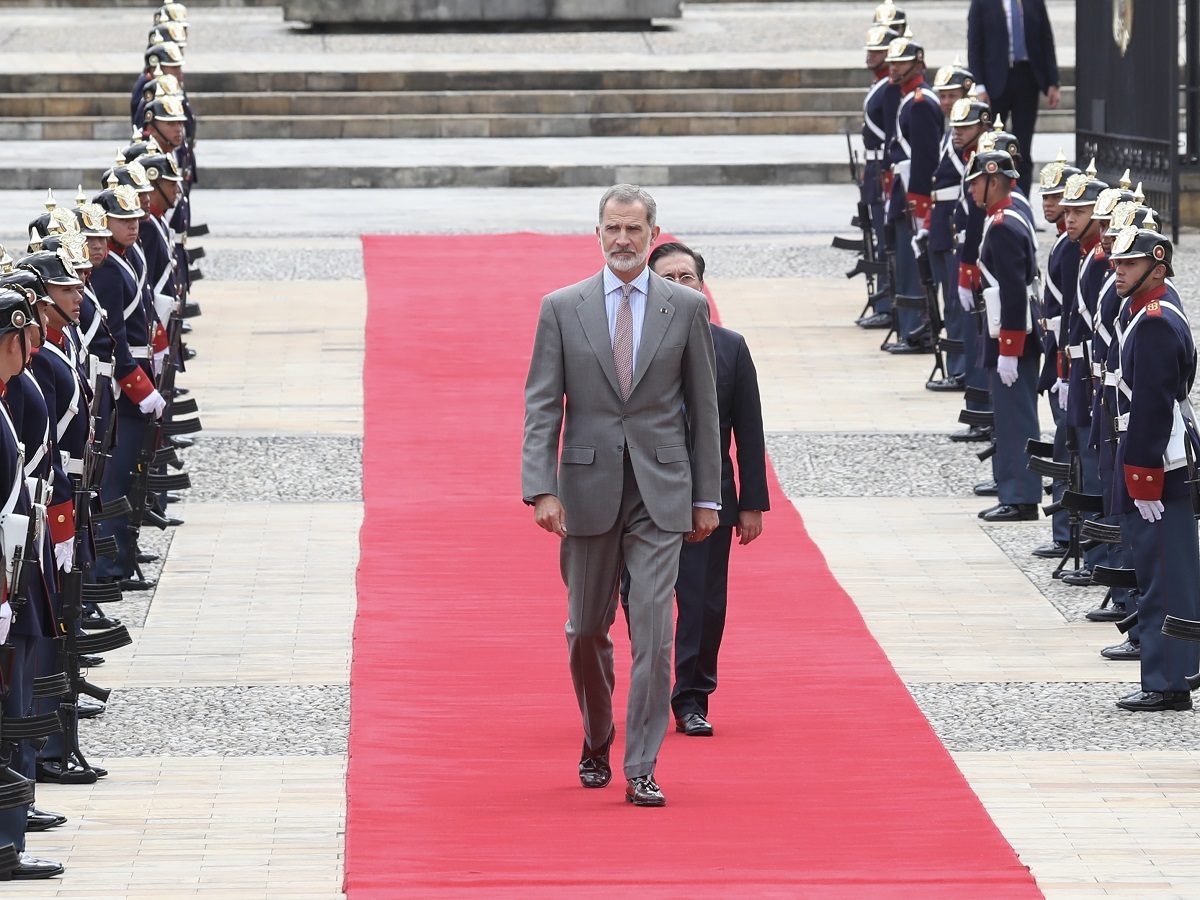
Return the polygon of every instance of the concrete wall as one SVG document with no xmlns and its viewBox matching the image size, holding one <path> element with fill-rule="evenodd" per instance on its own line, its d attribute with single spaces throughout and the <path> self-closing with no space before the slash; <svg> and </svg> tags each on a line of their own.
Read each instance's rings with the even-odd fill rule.
<svg viewBox="0 0 1200 900">
<path fill-rule="evenodd" d="M 545 21 L 647 21 L 652 18 L 680 18 L 682 0 L 355 0 L 349 3 L 344 0 L 283 0 L 285 19 L 316 24 L 357 23 L 427 23 Z"/>
</svg>

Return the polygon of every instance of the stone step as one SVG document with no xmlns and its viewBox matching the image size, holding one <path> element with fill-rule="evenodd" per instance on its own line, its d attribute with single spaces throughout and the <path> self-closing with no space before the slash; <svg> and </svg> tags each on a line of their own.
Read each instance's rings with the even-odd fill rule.
<svg viewBox="0 0 1200 900">
<path fill-rule="evenodd" d="M 862 68 L 747 67 L 671 68 L 667 59 L 662 68 L 593 69 L 394 70 L 382 71 L 206 71 L 190 68 L 185 77 L 189 91 L 197 95 L 205 93 L 286 92 L 475 91 L 495 92 L 552 90 L 565 91 L 696 89 L 708 90 L 806 88 L 866 88 L 868 76 Z M 0 72 L 0 94 L 25 93 L 33 84 L 42 92 L 81 95 L 131 92 L 137 74 L 132 70 L 84 73 L 56 71 L 30 72 Z M 1060 67 L 1064 84 L 1073 84 L 1074 68 Z"/>
<path fill-rule="evenodd" d="M 716 112 L 747 113 L 782 112 L 795 113 L 826 112 L 852 114 L 860 112 L 863 94 L 860 88 L 813 89 L 809 88 L 691 88 L 632 91 L 619 90 L 463 91 L 293 92 L 191 93 L 194 108 L 202 110 L 206 121 L 218 116 L 276 116 L 487 115 L 581 115 Z M 128 93 L 65 94 L 59 93 L 0 93 L 0 118 L 103 116 L 123 116 L 128 113 L 130 100 Z M 1073 108 L 1074 90 L 1064 90 L 1062 109 Z"/>
<path fill-rule="evenodd" d="M 622 181 L 647 185 L 743 185 L 836 184 L 848 182 L 844 140 L 838 136 L 759 135 L 755 136 L 716 136 L 519 138 L 503 141 L 463 139 L 429 140 L 309 140 L 207 141 L 198 147 L 200 183 L 203 188 L 404 188 L 464 186 L 481 187 L 599 187 Z M 95 186 L 111 155 L 111 143 L 71 141 L 0 142 L 0 189 L 73 191 L 76 184 Z M 1073 135 L 1048 133 L 1034 137 L 1034 162 L 1051 160 L 1058 147 L 1071 147 Z M 31 167 L 30 160 L 54 162 Z"/>
<path fill-rule="evenodd" d="M 697 112 L 626 114 L 494 115 L 410 115 L 204 116 L 199 129 L 203 139 L 466 138 L 505 138 L 664 135 L 832 135 L 859 132 L 862 113 L 808 112 Z M 107 140 L 120 143 L 129 139 L 130 125 L 121 118 L 111 117 L 37 117 L 0 121 L 0 140 Z M 1075 124 L 1073 111 L 1045 111 L 1039 118 L 1040 126 L 1059 131 L 1071 130 Z"/>
</svg>

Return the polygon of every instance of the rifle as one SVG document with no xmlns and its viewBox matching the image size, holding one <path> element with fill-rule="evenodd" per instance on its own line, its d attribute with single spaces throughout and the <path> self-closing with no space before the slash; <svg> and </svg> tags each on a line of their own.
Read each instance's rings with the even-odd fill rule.
<svg viewBox="0 0 1200 900">
<path fill-rule="evenodd" d="M 71 475 L 75 505 L 74 567 L 61 577 L 61 602 L 64 633 L 58 651 L 60 673 L 35 681 L 35 696 L 47 697 L 58 696 L 60 701 L 58 712 L 63 732 L 61 758 L 57 761 L 45 761 L 41 777 L 63 784 L 91 784 L 107 771 L 90 766 L 80 746 L 78 724 L 78 698 L 81 693 L 105 703 L 110 695 L 109 689 L 97 687 L 86 680 L 81 671 L 80 657 L 107 652 L 132 644 L 132 640 L 125 625 L 86 635 L 78 634 L 85 599 L 95 602 L 120 599 L 120 591 L 113 585 L 85 584 L 85 571 L 92 568 L 82 551 L 96 517 L 92 513 L 92 502 L 98 495 L 106 445 L 111 446 L 113 415 L 103 438 L 97 438 L 94 426 L 85 448 L 81 475 Z M 89 414 L 93 423 L 100 417 L 101 391 L 95 390 Z M 105 518 L 121 514 L 108 508 Z"/>
<path fill-rule="evenodd" d="M 144 430 L 143 439 L 136 458 L 130 490 L 126 496 L 130 509 L 127 525 L 130 537 L 130 550 L 136 575 L 141 581 L 146 580 L 137 561 L 141 526 L 147 523 L 164 530 L 168 525 L 166 518 L 153 508 L 149 501 L 151 495 L 164 491 L 181 490 L 191 486 L 187 473 L 157 474 L 151 471 L 166 464 L 179 463 L 172 448 L 162 446 L 164 436 L 193 433 L 202 429 L 198 418 L 175 420 L 169 417 L 178 412 L 188 413 L 198 411 L 193 398 L 175 399 L 175 378 L 178 358 L 181 350 L 182 320 L 177 303 L 168 322 L 168 349 L 164 356 L 163 369 L 156 386 L 168 405 L 163 413 Z"/>
<path fill-rule="evenodd" d="M 848 280 L 860 274 L 865 276 L 867 299 L 859 317 L 865 316 L 868 310 L 873 308 L 878 299 L 876 278 L 884 276 L 887 270 L 885 265 L 879 261 L 871 219 L 869 204 L 864 201 L 861 184 L 862 175 L 859 168 L 857 154 L 853 147 L 849 132 L 846 136 L 849 164 L 849 171 L 853 183 L 861 186 L 855 214 L 851 220 L 851 226 L 859 229 L 862 236 L 857 240 L 834 236 L 831 243 L 834 248 L 861 254 L 853 269 L 845 273 Z"/>
<path fill-rule="evenodd" d="M 928 245 L 930 238 L 926 235 L 919 238 L 917 242 L 919 252 L 916 258 L 919 276 L 924 290 L 924 307 L 927 313 L 930 331 L 931 351 L 934 358 L 934 363 L 927 381 L 932 381 L 935 375 L 940 374 L 943 379 L 948 377 L 943 354 L 949 352 L 962 353 L 965 349 L 963 341 L 940 336 L 945 326 L 939 301 L 937 284 L 933 274 Z"/>
</svg>

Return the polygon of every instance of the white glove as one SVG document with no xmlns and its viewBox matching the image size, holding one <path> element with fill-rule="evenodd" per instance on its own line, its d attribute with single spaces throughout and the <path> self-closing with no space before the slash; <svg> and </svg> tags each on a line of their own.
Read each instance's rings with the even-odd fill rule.
<svg viewBox="0 0 1200 900">
<path fill-rule="evenodd" d="M 7 639 L 11 626 L 13 616 L 13 612 L 11 606 L 8 601 L 4 601 L 0 606 L 0 644 L 4 643 Z"/>
<path fill-rule="evenodd" d="M 138 405 L 141 412 L 145 414 L 152 414 L 156 418 L 161 416 L 166 407 L 166 401 L 157 390 L 152 390 Z"/>
<path fill-rule="evenodd" d="M 958 287 L 958 296 L 960 304 L 966 313 L 973 312 L 975 308 L 975 297 L 973 291 L 969 288 L 961 286 Z"/>
<path fill-rule="evenodd" d="M 74 539 L 70 538 L 54 545 L 54 554 L 58 567 L 65 573 L 69 573 L 73 570 L 74 554 Z"/>
<path fill-rule="evenodd" d="M 919 243 L 922 238 L 927 238 L 929 234 L 928 228 L 920 228 L 912 238 L 911 241 L 911 245 L 914 257 L 919 257 L 921 254 Z"/>
<path fill-rule="evenodd" d="M 1161 519 L 1165 507 L 1161 501 L 1150 501 L 1135 499 L 1134 502 L 1136 508 L 1145 521 L 1152 523 L 1157 522 Z"/>
<path fill-rule="evenodd" d="M 1067 410 L 1068 402 L 1068 383 L 1062 379 L 1057 379 L 1054 385 L 1050 387 L 1050 392 L 1057 395 L 1057 400 L 1060 410 L 1064 412 Z"/>
<path fill-rule="evenodd" d="M 1002 384 L 1006 387 L 1011 387 L 1018 379 L 1018 358 L 1011 356 L 1002 356 L 998 357 L 997 371 Z"/>
<path fill-rule="evenodd" d="M 164 350 L 153 354 L 153 369 L 156 376 L 161 376 L 163 370 L 165 357 L 168 351 Z"/>
</svg>

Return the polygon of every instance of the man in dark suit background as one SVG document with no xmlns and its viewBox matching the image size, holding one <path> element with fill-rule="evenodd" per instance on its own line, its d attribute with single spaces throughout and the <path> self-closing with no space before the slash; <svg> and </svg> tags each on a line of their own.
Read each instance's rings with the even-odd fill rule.
<svg viewBox="0 0 1200 900">
<path fill-rule="evenodd" d="M 749 544 L 762 533 L 762 513 L 769 509 L 764 432 L 756 369 L 742 335 L 710 323 L 716 359 L 715 370 L 721 445 L 721 504 L 718 527 L 703 541 L 684 544 L 680 554 L 679 574 L 676 583 L 675 684 L 670 698 L 677 730 L 691 736 L 712 736 L 713 730 L 708 717 L 709 697 L 717 687 L 717 659 L 725 625 L 730 551 L 735 532 L 741 545 Z M 705 262 L 702 256 L 682 243 L 672 242 L 657 246 L 649 258 L 650 270 L 664 278 L 702 292 Z M 730 453 L 731 438 L 736 438 L 738 467 L 736 481 Z M 629 595 L 628 575 L 622 578 L 622 601 Z"/>
<path fill-rule="evenodd" d="M 1050 109 L 1058 108 L 1060 100 L 1059 75 L 1053 34 L 1044 0 L 971 0 L 968 16 L 968 66 L 979 81 L 978 91 L 982 99 L 990 104 L 994 117 L 1003 119 L 1017 138 L 1024 153 L 1019 168 L 1019 185 L 1027 196 L 1031 187 L 1033 159 L 1032 140 L 1038 110 L 1039 94 L 1045 94 Z"/>
</svg>

